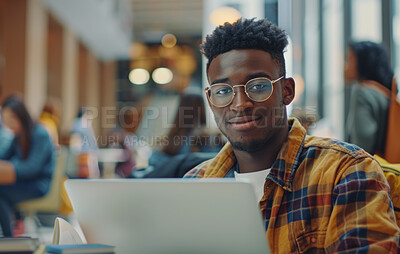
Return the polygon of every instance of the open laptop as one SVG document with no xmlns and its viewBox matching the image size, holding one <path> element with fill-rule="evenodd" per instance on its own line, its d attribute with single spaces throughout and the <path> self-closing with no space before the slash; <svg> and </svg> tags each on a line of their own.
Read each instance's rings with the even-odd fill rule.
<svg viewBox="0 0 400 254">
<path fill-rule="evenodd" d="M 251 184 L 244 182 L 237 182 L 233 179 L 213 179 L 209 180 L 183 179 L 124 179 L 118 180 L 70 180 L 66 181 L 66 187 L 79 223 L 88 243 L 97 243 L 108 244 L 116 246 L 116 253 L 137 253 L 141 254 L 154 253 L 169 253 L 174 254 L 185 253 L 238 253 L 242 254 L 269 253 L 261 214 Z"/>
</svg>

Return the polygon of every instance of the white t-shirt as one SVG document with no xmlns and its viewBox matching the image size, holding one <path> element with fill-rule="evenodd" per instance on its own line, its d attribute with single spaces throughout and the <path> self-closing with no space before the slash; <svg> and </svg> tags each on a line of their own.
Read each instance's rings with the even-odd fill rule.
<svg viewBox="0 0 400 254">
<path fill-rule="evenodd" d="M 257 201 L 260 201 L 264 193 L 264 186 L 265 180 L 271 169 L 272 168 L 270 168 L 263 170 L 254 172 L 246 173 L 242 173 L 234 172 L 236 181 L 237 180 L 245 179 L 248 180 L 252 184 L 256 197 Z"/>
</svg>

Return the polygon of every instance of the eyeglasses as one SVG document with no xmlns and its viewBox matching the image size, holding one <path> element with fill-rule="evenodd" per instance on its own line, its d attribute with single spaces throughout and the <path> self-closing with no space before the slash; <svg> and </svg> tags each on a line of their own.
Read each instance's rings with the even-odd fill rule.
<svg viewBox="0 0 400 254">
<path fill-rule="evenodd" d="M 271 80 L 267 78 L 263 77 L 251 79 L 243 85 L 236 85 L 232 86 L 228 84 L 224 83 L 218 83 L 206 88 L 205 91 L 210 101 L 214 106 L 219 107 L 224 107 L 230 104 L 233 100 L 235 95 L 234 88 L 237 87 L 243 86 L 245 90 L 246 95 L 252 100 L 256 102 L 260 102 L 265 101 L 272 95 L 273 91 L 273 85 L 285 76 L 281 76 L 281 77 L 275 80 Z"/>
</svg>

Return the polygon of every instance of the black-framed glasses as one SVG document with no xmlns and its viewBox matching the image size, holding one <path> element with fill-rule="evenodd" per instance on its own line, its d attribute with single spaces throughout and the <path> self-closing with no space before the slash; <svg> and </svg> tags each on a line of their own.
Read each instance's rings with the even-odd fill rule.
<svg viewBox="0 0 400 254">
<path fill-rule="evenodd" d="M 219 107 L 224 107 L 228 105 L 233 101 L 235 94 L 234 88 L 237 87 L 243 86 L 245 90 L 246 95 L 252 100 L 256 102 L 260 102 L 265 101 L 272 95 L 273 91 L 273 85 L 285 76 L 281 76 L 280 78 L 273 80 L 264 77 L 256 78 L 250 80 L 243 85 L 243 84 L 231 86 L 231 85 L 224 83 L 220 83 L 214 84 L 206 88 L 205 91 L 210 101 L 214 106 Z"/>
</svg>

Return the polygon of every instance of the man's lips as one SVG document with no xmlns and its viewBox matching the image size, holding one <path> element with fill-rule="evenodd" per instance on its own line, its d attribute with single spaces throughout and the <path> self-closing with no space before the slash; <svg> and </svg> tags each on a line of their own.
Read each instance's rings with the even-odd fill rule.
<svg viewBox="0 0 400 254">
<path fill-rule="evenodd" d="M 258 117 L 252 116 L 242 116 L 238 117 L 234 117 L 229 120 L 228 123 L 230 125 L 235 129 L 238 130 L 245 130 L 253 128 L 257 126 L 257 121 L 261 119 L 261 116 L 256 116 Z"/>
</svg>

